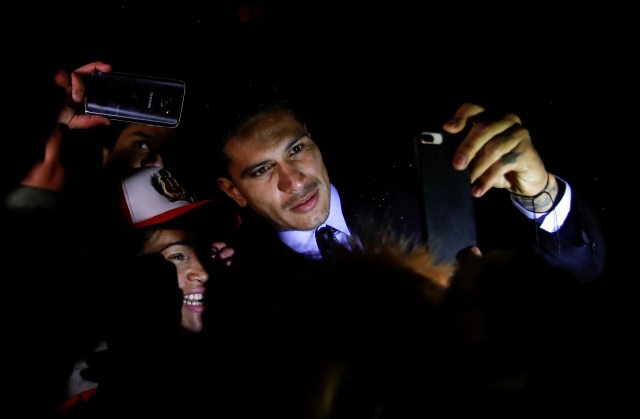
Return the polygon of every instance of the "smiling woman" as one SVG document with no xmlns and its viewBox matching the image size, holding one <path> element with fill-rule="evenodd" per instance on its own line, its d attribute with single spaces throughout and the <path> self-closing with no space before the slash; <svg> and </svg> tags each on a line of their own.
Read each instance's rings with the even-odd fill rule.
<svg viewBox="0 0 640 419">
<path fill-rule="evenodd" d="M 196 237 L 194 233 L 179 229 L 164 227 L 156 230 L 146 242 L 144 247 L 143 254 L 159 253 L 176 267 L 179 287 L 183 292 L 181 326 L 186 330 L 192 332 L 200 332 L 203 326 L 202 315 L 205 308 L 204 301 L 205 285 L 209 278 L 209 274 L 198 257 Z"/>
<path fill-rule="evenodd" d="M 216 203 L 209 200 L 196 201 L 168 170 L 155 166 L 136 168 L 117 182 L 115 194 L 105 198 L 115 200 L 119 228 L 114 231 L 113 239 L 103 243 L 106 266 L 103 287 L 106 303 L 106 344 L 112 368 L 104 372 L 96 389 L 90 389 L 90 393 L 105 394 L 110 403 L 102 408 L 111 410 L 134 391 L 129 383 L 137 370 L 153 376 L 157 374 L 182 374 L 181 365 L 173 365 L 182 359 L 175 351 L 182 352 L 190 343 L 190 335 L 200 333 L 205 326 L 206 286 L 210 279 L 219 277 L 233 251 L 220 241 L 226 233 L 236 227 L 237 219 L 232 212 L 216 211 Z M 85 391 L 64 406 L 66 413 L 85 410 L 74 403 L 86 396 Z M 202 233 L 205 220 L 210 225 L 217 241 Z M 141 355 L 140 350 L 152 350 L 153 354 Z M 163 363 L 161 368 L 158 363 L 161 358 Z"/>
</svg>

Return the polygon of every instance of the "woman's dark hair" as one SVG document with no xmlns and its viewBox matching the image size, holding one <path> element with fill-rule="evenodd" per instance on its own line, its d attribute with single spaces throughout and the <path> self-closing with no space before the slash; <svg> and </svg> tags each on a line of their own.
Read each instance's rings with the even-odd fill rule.
<svg viewBox="0 0 640 419">
<path fill-rule="evenodd" d="M 129 230 L 122 232 L 122 236 L 123 240 L 121 241 L 123 254 L 126 257 L 136 257 L 143 251 L 145 244 L 159 229 L 175 229 L 199 232 L 205 228 L 201 222 L 203 219 L 194 214 L 187 214 L 166 222 L 159 224 L 137 229 Z"/>
</svg>

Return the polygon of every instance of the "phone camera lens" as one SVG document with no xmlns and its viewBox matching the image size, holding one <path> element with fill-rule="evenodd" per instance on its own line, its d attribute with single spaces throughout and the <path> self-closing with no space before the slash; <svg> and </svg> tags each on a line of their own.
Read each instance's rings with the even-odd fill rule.
<svg viewBox="0 0 640 419">
<path fill-rule="evenodd" d="M 160 100 L 160 106 L 164 114 L 167 115 L 171 113 L 171 111 L 172 99 L 170 98 L 165 97 Z"/>
</svg>

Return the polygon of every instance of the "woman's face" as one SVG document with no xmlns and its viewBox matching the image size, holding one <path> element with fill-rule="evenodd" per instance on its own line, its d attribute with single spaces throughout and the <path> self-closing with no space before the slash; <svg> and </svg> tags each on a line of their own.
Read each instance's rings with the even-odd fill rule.
<svg viewBox="0 0 640 419">
<path fill-rule="evenodd" d="M 143 254 L 160 253 L 168 261 L 174 264 L 177 270 L 178 284 L 183 293 L 182 318 L 181 325 L 187 330 L 193 332 L 201 332 L 203 325 L 203 321 L 205 285 L 209 278 L 208 273 L 199 259 L 196 252 L 196 239 L 193 233 L 185 230 L 177 229 L 161 229 L 157 230 L 145 244 Z"/>
</svg>

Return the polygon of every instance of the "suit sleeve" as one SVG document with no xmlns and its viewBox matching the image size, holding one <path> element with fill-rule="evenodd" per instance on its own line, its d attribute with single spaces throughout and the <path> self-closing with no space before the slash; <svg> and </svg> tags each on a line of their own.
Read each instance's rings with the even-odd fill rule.
<svg viewBox="0 0 640 419">
<path fill-rule="evenodd" d="M 571 200 L 571 209 L 564 223 L 558 231 L 551 233 L 539 228 L 537 229 L 535 246 L 536 250 L 546 262 L 553 266 L 570 272 L 578 282 L 583 283 L 589 282 L 599 277 L 604 271 L 606 252 L 603 234 L 598 218 L 591 207 L 584 202 L 574 193 Z"/>
</svg>

